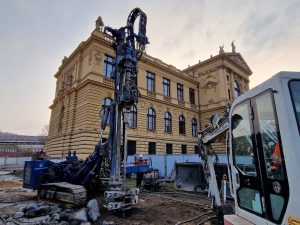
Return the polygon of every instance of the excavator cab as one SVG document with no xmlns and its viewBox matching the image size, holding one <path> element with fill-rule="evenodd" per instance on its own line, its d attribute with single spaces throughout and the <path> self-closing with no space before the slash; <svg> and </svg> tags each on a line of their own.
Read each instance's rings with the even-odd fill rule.
<svg viewBox="0 0 300 225">
<path fill-rule="evenodd" d="M 229 140 L 230 152 L 229 159 L 233 192 L 235 200 L 235 209 L 236 215 L 224 215 L 224 224 L 297 224 L 290 221 L 296 221 L 300 223 L 300 211 L 299 194 L 300 186 L 299 171 L 300 153 L 299 149 L 300 143 L 300 73 L 292 72 L 280 72 L 260 85 L 240 96 L 233 104 L 230 112 L 229 121 Z"/>
</svg>

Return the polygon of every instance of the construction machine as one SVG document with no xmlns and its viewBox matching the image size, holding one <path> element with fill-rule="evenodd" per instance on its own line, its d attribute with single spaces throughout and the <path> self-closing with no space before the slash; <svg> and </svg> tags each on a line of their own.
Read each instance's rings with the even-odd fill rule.
<svg viewBox="0 0 300 225">
<path fill-rule="evenodd" d="M 92 154 L 84 161 L 79 160 L 76 156 L 69 155 L 66 160 L 59 161 L 51 160 L 37 160 L 26 162 L 24 170 L 24 188 L 38 189 L 38 196 L 41 198 L 48 198 L 70 203 L 76 205 L 84 204 L 88 195 L 86 191 L 98 189 L 107 180 L 108 185 L 104 194 L 106 202 L 106 209 L 111 210 L 119 209 L 124 211 L 137 203 L 137 195 L 140 189 L 136 188 L 129 189 L 125 185 L 127 153 L 127 132 L 131 107 L 137 103 L 140 94 L 137 85 L 137 64 L 143 53 L 145 45 L 149 43 L 146 34 L 146 28 L 147 18 L 145 13 L 140 8 L 136 8 L 131 11 L 128 17 L 126 26 L 116 29 L 109 27 L 104 27 L 104 32 L 106 36 L 111 42 L 116 55 L 113 61 L 113 69 L 111 77 L 114 81 L 114 99 L 110 106 L 103 105 L 99 115 L 102 117 L 101 126 L 100 137 Z M 110 131 L 106 141 L 102 143 L 102 136 L 107 124 L 109 119 Z M 136 171 L 147 171 L 151 170 L 148 165 L 141 165 Z M 134 33 L 134 23 L 139 17 L 138 32 Z"/>
<path fill-rule="evenodd" d="M 221 222 L 227 225 L 246 224 L 259 224 L 264 225 L 286 224 L 291 225 L 300 224 L 300 205 L 299 200 L 300 178 L 297 172 L 299 168 L 300 154 L 299 148 L 300 144 L 300 72 L 280 72 L 256 87 L 238 97 L 227 109 L 224 113 L 213 115 L 207 128 L 199 132 L 199 139 L 200 155 L 202 159 L 205 176 L 209 185 L 209 192 L 214 200 L 213 204 Z M 228 170 L 230 187 L 230 191 L 235 203 L 235 214 L 223 216 L 224 204 L 220 197 L 220 192 L 217 185 L 214 167 L 214 158 L 216 154 L 212 149 L 211 144 L 222 137 L 226 137 L 227 143 Z"/>
</svg>

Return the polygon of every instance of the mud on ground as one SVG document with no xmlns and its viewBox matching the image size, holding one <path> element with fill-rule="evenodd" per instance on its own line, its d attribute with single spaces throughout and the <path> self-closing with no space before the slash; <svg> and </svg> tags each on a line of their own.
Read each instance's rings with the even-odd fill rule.
<svg viewBox="0 0 300 225">
<path fill-rule="evenodd" d="M 201 207 L 195 204 L 191 204 L 192 201 L 197 203 L 198 199 L 192 198 L 188 196 L 182 196 L 181 201 L 169 200 L 170 195 L 166 195 L 164 199 L 164 194 L 160 197 L 152 193 L 141 193 L 139 196 L 139 202 L 135 207 L 125 213 L 125 219 L 121 212 L 109 212 L 103 207 L 101 207 L 100 212 L 101 216 L 94 224 L 100 224 L 104 221 L 108 224 L 131 225 L 143 225 L 141 224 L 152 225 L 177 224 L 177 223 L 197 216 L 210 210 L 209 208 Z M 20 180 L 12 178 L 13 179 L 0 179 L 0 216 L 13 216 L 16 212 L 21 210 L 24 207 L 29 204 L 38 202 L 35 191 L 25 189 L 21 188 L 22 183 Z M 196 220 L 188 223 L 184 223 L 185 225 L 190 224 L 198 224 Z M 204 200 L 202 203 L 207 204 Z M 98 197 L 101 199 L 103 195 Z M 202 199 L 199 199 L 200 203 Z"/>
<path fill-rule="evenodd" d="M 146 194 L 140 194 L 139 198 L 140 198 L 139 204 L 132 209 L 126 213 L 126 219 L 122 218 L 121 213 L 111 213 L 103 212 L 101 218 L 98 222 L 105 221 L 111 221 L 115 224 L 126 225 L 144 225 L 142 224 L 153 225 L 175 224 L 197 216 L 206 212 L 198 206 L 182 202 L 177 202 L 165 199 L 160 198 L 152 195 Z M 198 224 L 191 222 L 189 223 L 184 223 L 185 225 L 190 224 Z"/>
</svg>

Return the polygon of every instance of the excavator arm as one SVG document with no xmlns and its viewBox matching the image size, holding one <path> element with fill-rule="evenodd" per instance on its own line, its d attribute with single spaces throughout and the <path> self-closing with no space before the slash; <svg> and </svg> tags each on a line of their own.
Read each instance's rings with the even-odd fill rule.
<svg viewBox="0 0 300 225">
<path fill-rule="evenodd" d="M 214 198 L 213 206 L 216 210 L 218 215 L 222 217 L 222 207 L 220 195 L 219 190 L 217 183 L 215 170 L 214 165 L 214 161 L 218 160 L 216 153 L 211 149 L 211 143 L 212 143 L 221 138 L 224 137 L 229 129 L 229 117 L 228 117 L 230 109 L 231 104 L 228 104 L 226 111 L 220 114 L 214 114 L 210 119 L 210 123 L 208 127 L 198 133 L 198 137 L 199 153 L 201 158 L 205 177 L 208 184 L 208 191 L 210 196 Z"/>
</svg>

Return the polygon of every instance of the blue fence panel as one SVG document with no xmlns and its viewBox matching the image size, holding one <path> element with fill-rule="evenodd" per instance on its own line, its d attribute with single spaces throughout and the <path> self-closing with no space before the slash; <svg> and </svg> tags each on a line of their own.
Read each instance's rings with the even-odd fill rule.
<svg viewBox="0 0 300 225">
<path fill-rule="evenodd" d="M 143 155 L 144 159 L 148 159 L 150 162 L 152 167 L 158 169 L 160 176 L 169 177 L 171 176 L 174 165 L 175 162 L 179 163 L 184 162 L 201 162 L 200 157 L 196 154 L 177 154 L 169 155 L 164 154 L 162 155 Z M 134 160 L 134 156 L 128 156 L 127 163 L 129 163 L 133 161 Z"/>
</svg>

